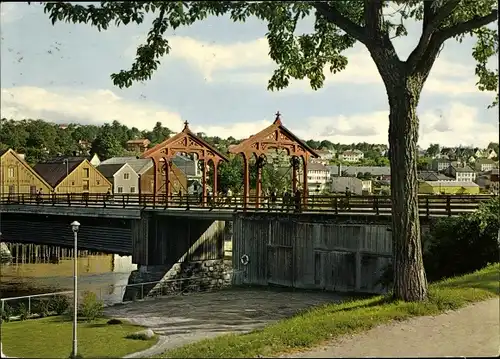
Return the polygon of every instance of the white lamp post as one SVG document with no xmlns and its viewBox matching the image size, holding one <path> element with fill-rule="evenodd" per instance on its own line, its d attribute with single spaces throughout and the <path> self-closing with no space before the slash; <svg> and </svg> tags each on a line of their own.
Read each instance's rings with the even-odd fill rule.
<svg viewBox="0 0 500 359">
<path fill-rule="evenodd" d="M 70 225 L 72 230 L 74 234 L 74 254 L 73 259 L 74 263 L 74 273 L 73 277 L 74 287 L 73 293 L 74 297 L 73 320 L 73 343 L 72 358 L 76 358 L 77 354 L 77 314 L 78 310 L 77 291 L 77 249 L 78 233 L 80 225 L 79 221 L 73 221 Z"/>
</svg>

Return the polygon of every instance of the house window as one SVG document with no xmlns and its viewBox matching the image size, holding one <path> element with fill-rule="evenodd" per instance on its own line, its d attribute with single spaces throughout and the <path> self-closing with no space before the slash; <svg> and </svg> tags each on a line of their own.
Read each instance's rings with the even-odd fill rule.
<svg viewBox="0 0 500 359">
<path fill-rule="evenodd" d="M 124 173 L 123 175 L 123 179 L 126 180 L 130 179 L 129 178 L 129 173 Z"/>
<path fill-rule="evenodd" d="M 85 178 L 89 178 L 89 168 L 84 168 L 83 171 L 83 177 Z"/>
<path fill-rule="evenodd" d="M 14 167 L 9 167 L 8 170 L 8 176 L 9 178 L 13 178 L 15 173 L 14 171 Z"/>
<path fill-rule="evenodd" d="M 130 188 L 130 193 L 135 193 L 135 188 L 136 187 L 132 186 Z"/>
<path fill-rule="evenodd" d="M 96 185 L 99 186 L 100 184 L 100 180 L 96 180 Z"/>
<path fill-rule="evenodd" d="M 74 186 L 75 184 L 74 180 L 73 182 L 72 180 L 71 185 Z"/>
<path fill-rule="evenodd" d="M 89 181 L 87 180 L 83 180 L 83 191 L 89 191 Z"/>
<path fill-rule="evenodd" d="M 37 190 L 37 187 L 33 185 L 31 185 L 30 188 L 30 193 L 31 195 L 35 195 Z"/>
<path fill-rule="evenodd" d="M 119 193 L 123 193 L 123 188 L 124 187 L 120 186 L 117 188 L 117 192 Z"/>
</svg>

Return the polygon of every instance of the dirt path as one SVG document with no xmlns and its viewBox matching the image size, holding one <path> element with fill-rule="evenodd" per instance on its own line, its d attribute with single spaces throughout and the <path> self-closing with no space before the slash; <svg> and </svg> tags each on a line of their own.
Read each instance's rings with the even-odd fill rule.
<svg viewBox="0 0 500 359">
<path fill-rule="evenodd" d="M 483 356 L 497 357 L 500 352 L 500 326 L 499 299 L 497 298 L 434 317 L 421 317 L 398 323 L 387 324 L 373 329 L 367 332 L 339 339 L 326 346 L 309 351 L 285 356 L 297 358 L 364 357 L 406 357 Z"/>
</svg>

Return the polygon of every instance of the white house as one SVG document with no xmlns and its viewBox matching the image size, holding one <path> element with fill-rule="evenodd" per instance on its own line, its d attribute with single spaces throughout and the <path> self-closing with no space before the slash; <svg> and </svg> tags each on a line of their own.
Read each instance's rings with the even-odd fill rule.
<svg viewBox="0 0 500 359">
<path fill-rule="evenodd" d="M 475 168 L 476 171 L 481 172 L 485 172 L 490 171 L 498 167 L 498 162 L 495 161 L 491 159 L 490 159 L 481 158 L 476 160 L 474 164 Z"/>
<path fill-rule="evenodd" d="M 444 170 L 444 174 L 450 177 L 453 177 L 456 181 L 465 182 L 473 182 L 476 178 L 476 174 L 474 170 L 473 170 L 468 166 L 455 166 L 451 165 L 451 166 Z"/>
<path fill-rule="evenodd" d="M 340 159 L 347 162 L 358 162 L 362 159 L 364 158 L 364 153 L 358 150 L 346 150 L 348 151 L 344 151 L 340 156 Z"/>
<path fill-rule="evenodd" d="M 122 164 L 100 164 L 97 168 L 113 185 L 113 194 L 135 194 L 139 193 L 139 175 L 129 164 L 126 163 Z"/>
<path fill-rule="evenodd" d="M 309 192 L 312 193 L 320 192 L 326 189 L 330 178 L 330 172 L 329 168 L 320 163 L 313 162 L 309 162 L 307 167 L 308 187 Z"/>
</svg>

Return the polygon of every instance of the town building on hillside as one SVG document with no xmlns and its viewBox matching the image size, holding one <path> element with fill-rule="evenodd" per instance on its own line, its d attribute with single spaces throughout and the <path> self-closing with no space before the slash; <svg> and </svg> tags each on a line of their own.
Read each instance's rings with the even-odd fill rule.
<svg viewBox="0 0 500 359">
<path fill-rule="evenodd" d="M 451 177 L 457 181 L 466 182 L 473 182 L 476 178 L 476 174 L 474 170 L 468 166 L 464 166 L 450 165 L 450 166 L 443 171 L 443 172 L 446 176 Z"/>
<path fill-rule="evenodd" d="M 498 195 L 499 193 L 499 169 L 493 169 L 493 170 L 485 172 L 485 173 L 479 175 L 476 181 L 477 184 L 483 189 L 493 194 Z"/>
<path fill-rule="evenodd" d="M 329 167 L 331 177 L 338 177 L 345 176 L 356 177 L 360 174 L 365 174 L 369 173 L 372 179 L 390 181 L 391 175 L 389 166 L 384 166 L 380 167 L 376 166 L 338 166 L 334 165 Z"/>
<path fill-rule="evenodd" d="M 356 150 L 349 150 L 342 152 L 342 154 L 340 155 L 340 159 L 346 162 L 351 162 L 353 163 L 358 162 L 364 158 L 364 154 L 362 151 Z"/>
<path fill-rule="evenodd" d="M 474 166 L 475 170 L 479 172 L 485 172 L 490 171 L 496 168 L 498 168 L 498 161 L 495 161 L 491 159 L 483 158 L 479 158 L 475 161 Z"/>
<path fill-rule="evenodd" d="M 8 149 L 9 150 L 0 151 L 0 195 L 29 194 L 33 195 L 42 189 L 42 193 L 48 194 L 52 191 L 52 187 L 25 161 L 23 156 L 18 155 L 14 150 Z"/>
<path fill-rule="evenodd" d="M 437 159 L 432 160 L 431 164 L 430 169 L 434 171 L 443 171 L 449 167 L 450 166 L 458 166 L 460 163 L 458 161 L 454 161 L 447 159 L 439 158 L 435 158 Z"/>
<path fill-rule="evenodd" d="M 455 178 L 447 176 L 444 174 L 438 172 L 432 171 L 419 171 L 418 174 L 418 180 L 423 181 L 451 181 L 455 180 Z"/>
<path fill-rule="evenodd" d="M 490 159 L 497 158 L 498 156 L 498 154 L 492 149 L 488 149 L 490 148 L 483 149 L 475 148 L 474 151 L 474 155 L 478 160 L 479 158 Z"/>
<path fill-rule="evenodd" d="M 317 158 L 313 158 L 309 161 L 312 163 L 320 163 L 324 165 L 327 165 L 331 160 L 335 158 L 335 151 L 325 150 L 316 150 L 316 154 L 317 153 L 319 157 Z"/>
<path fill-rule="evenodd" d="M 466 194 L 471 195 L 480 193 L 480 188 L 477 184 L 473 182 L 451 181 L 423 181 L 419 183 L 419 193 L 422 194 L 442 195 L 453 194 Z"/>
<path fill-rule="evenodd" d="M 331 192 L 338 193 L 345 193 L 346 189 L 349 189 L 350 193 L 357 195 L 367 195 L 372 193 L 372 180 L 363 180 L 353 177 L 333 177 L 331 180 Z"/>
<path fill-rule="evenodd" d="M 328 188 L 328 183 L 330 179 L 330 172 L 327 167 L 320 163 L 310 162 L 307 167 L 308 185 L 308 192 L 313 194 L 315 193 L 319 193 L 323 191 Z"/>
<path fill-rule="evenodd" d="M 148 148 L 151 142 L 147 139 L 133 139 L 135 140 L 131 140 L 127 141 L 126 146 L 128 151 L 136 152 L 141 153 L 145 152 Z"/>
<path fill-rule="evenodd" d="M 90 162 L 86 157 L 75 157 L 59 156 L 43 162 L 38 163 L 34 166 L 34 170 L 52 187 L 55 193 L 106 193 L 112 189 L 112 185 Z"/>
</svg>

